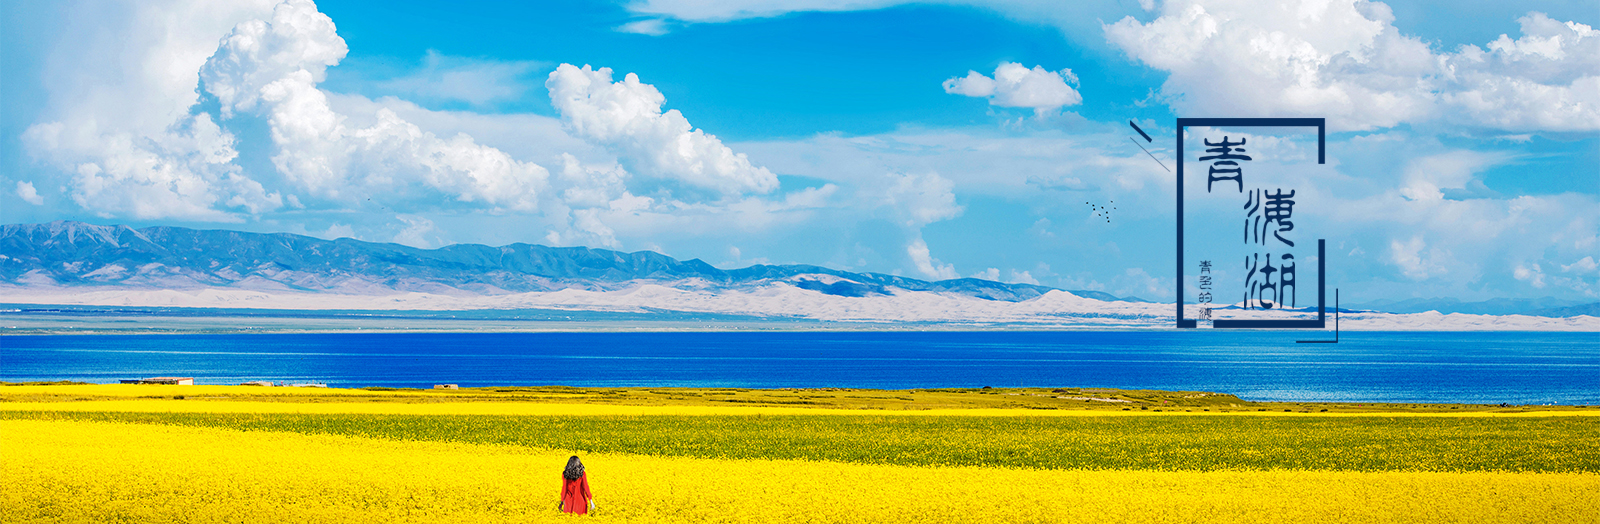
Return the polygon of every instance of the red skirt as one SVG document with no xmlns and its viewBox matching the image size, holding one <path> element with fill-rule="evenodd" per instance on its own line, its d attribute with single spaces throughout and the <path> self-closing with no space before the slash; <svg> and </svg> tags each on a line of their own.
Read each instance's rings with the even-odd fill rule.
<svg viewBox="0 0 1600 524">
<path fill-rule="evenodd" d="M 570 480 L 563 477 L 563 485 L 561 493 L 561 508 L 564 512 L 579 514 L 588 514 L 588 501 L 592 498 L 587 481 L 587 472 L 576 480 Z"/>
</svg>

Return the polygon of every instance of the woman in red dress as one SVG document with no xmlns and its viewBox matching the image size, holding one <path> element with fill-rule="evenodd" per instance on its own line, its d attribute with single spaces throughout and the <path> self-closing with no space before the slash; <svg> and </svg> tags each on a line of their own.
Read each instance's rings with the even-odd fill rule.
<svg viewBox="0 0 1600 524">
<path fill-rule="evenodd" d="M 593 497 L 590 492 L 584 467 L 578 456 L 572 456 L 568 461 L 563 473 L 563 484 L 559 508 L 564 512 L 579 514 L 587 514 L 589 510 L 593 509 Z"/>
</svg>

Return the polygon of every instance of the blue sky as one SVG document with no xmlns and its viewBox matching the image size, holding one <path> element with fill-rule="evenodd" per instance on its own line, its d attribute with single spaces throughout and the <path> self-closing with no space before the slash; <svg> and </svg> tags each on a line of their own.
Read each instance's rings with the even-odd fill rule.
<svg viewBox="0 0 1600 524">
<path fill-rule="evenodd" d="M 287 232 L 418 245 L 535 243 L 652 250 L 732 268 L 757 263 L 805 263 L 934 279 L 971 276 L 1170 300 L 1174 283 L 1172 176 L 1131 143 L 1130 118 L 1152 133 L 1151 152 L 1171 162 L 1174 117 L 1326 117 L 1329 165 L 1276 164 L 1305 190 L 1301 228 L 1329 240 L 1329 279 L 1349 302 L 1419 297 L 1600 299 L 1600 14 L 1592 2 L 1099 2 L 957 1 L 918 3 L 872 0 L 542 3 L 326 2 L 322 1 L 5 3 L 0 75 L 0 220 L 9 223 L 58 220 Z M 1116 202 L 1111 222 L 1095 213 Z"/>
</svg>

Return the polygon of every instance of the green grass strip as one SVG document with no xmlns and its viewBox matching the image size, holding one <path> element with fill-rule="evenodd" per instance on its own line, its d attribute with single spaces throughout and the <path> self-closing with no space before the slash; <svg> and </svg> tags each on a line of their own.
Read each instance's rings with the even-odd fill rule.
<svg viewBox="0 0 1600 524">
<path fill-rule="evenodd" d="M 94 412 L 0 412 L 0 419 L 79 420 L 160 424 L 410 440 L 502 444 L 564 450 L 710 458 L 814 460 L 916 466 L 975 466 L 1048 469 L 1122 469 L 1182 471 L 1261 470 L 1600 472 L 1600 432 L 1588 417 L 1262 417 L 1247 416 L 919 417 L 883 415 L 839 416 L 586 416 L 582 417 L 323 414 L 238 414 Z"/>
</svg>

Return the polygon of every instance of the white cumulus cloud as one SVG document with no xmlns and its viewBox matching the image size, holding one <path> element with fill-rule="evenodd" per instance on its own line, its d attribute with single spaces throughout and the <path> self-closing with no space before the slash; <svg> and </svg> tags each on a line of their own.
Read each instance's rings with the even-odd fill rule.
<svg viewBox="0 0 1600 524">
<path fill-rule="evenodd" d="M 275 7 L 270 20 L 254 19 L 239 24 L 223 39 L 217 50 L 200 70 L 200 77 L 207 91 L 220 101 L 224 120 L 235 111 L 253 110 L 265 87 L 298 72 L 304 72 L 309 83 L 317 83 L 325 79 L 327 67 L 337 65 L 348 52 L 345 41 L 338 36 L 333 21 L 319 11 L 311 0 L 287 0 Z"/>
<path fill-rule="evenodd" d="M 692 188 L 714 192 L 726 198 L 751 193 L 765 194 L 779 187 L 776 176 L 766 168 L 753 165 L 744 154 L 734 152 L 714 136 L 694 128 L 678 110 L 661 111 L 666 97 L 653 86 L 640 82 L 638 76 L 630 72 L 620 81 L 612 82 L 612 69 L 561 64 L 549 77 L 546 83 L 553 104 L 560 114 L 565 125 L 577 136 L 606 145 L 618 156 L 621 163 L 632 173 L 680 183 Z"/>
<path fill-rule="evenodd" d="M 1560 22 L 1536 11 L 1519 19 L 1522 36 L 1514 40 L 1504 34 L 1481 49 L 1475 46 L 1464 46 L 1456 53 L 1445 58 L 1443 76 L 1460 88 L 1443 91 L 1440 98 L 1448 110 L 1457 110 L 1461 121 L 1495 128 L 1517 130 L 1587 131 L 1600 130 L 1600 31 L 1582 23 Z"/>
<path fill-rule="evenodd" d="M 165 131 L 148 135 L 122 130 L 103 132 L 92 122 L 48 122 L 31 126 L 23 135 L 24 143 L 35 153 L 70 172 L 68 195 L 80 206 L 103 217 L 130 216 L 143 219 L 174 218 L 213 221 L 240 221 L 237 211 L 259 213 L 281 207 L 282 199 L 278 192 L 270 192 L 231 162 L 237 155 L 234 136 L 218 126 L 207 113 L 202 113 L 176 121 Z"/>
<path fill-rule="evenodd" d="M 89 59 L 109 53 L 123 58 L 109 72 L 97 73 L 98 66 L 64 67 L 59 83 L 76 86 L 52 97 L 54 119 L 39 122 L 24 132 L 23 141 L 29 152 L 63 170 L 68 197 L 101 217 L 166 218 L 236 222 L 289 205 L 301 209 L 307 195 L 349 201 L 359 199 L 437 201 L 439 196 L 494 209 L 532 210 L 547 173 L 538 165 L 518 161 L 498 150 L 477 144 L 468 136 L 437 137 L 385 111 L 360 116 L 371 123 L 360 127 L 329 107 L 327 94 L 317 88 L 328 67 L 338 64 L 348 51 L 332 21 L 309 0 L 289 0 L 273 5 L 204 6 L 156 2 L 140 5 L 126 27 L 104 32 L 124 37 L 124 42 L 103 42 L 92 32 L 98 47 L 82 51 Z M 234 118 L 265 118 L 276 150 L 272 162 L 293 187 L 268 188 L 238 164 L 238 138 L 225 127 Z M 214 96 L 220 110 L 215 115 L 205 110 L 196 92 Z"/>
<path fill-rule="evenodd" d="M 519 161 L 499 150 L 476 143 L 470 136 L 438 137 L 401 118 L 388 109 L 379 109 L 368 126 L 350 125 L 350 118 L 331 109 L 327 95 L 317 88 L 328 66 L 336 65 L 346 52 L 345 42 L 337 35 L 332 21 L 307 0 L 288 0 L 276 8 L 271 21 L 251 20 L 236 27 L 201 70 L 204 88 L 222 103 L 224 115 L 237 112 L 267 117 L 278 152 L 272 159 L 280 173 L 314 196 L 347 201 L 361 196 L 392 200 L 405 197 L 417 183 L 462 202 L 482 203 L 492 207 L 519 210 L 534 210 L 549 173 L 537 164 Z"/>
<path fill-rule="evenodd" d="M 39 195 L 31 182 L 17 181 L 15 191 L 18 197 L 27 202 L 34 205 L 43 205 L 43 198 Z"/>
<path fill-rule="evenodd" d="M 1527 282 L 1535 288 L 1541 288 L 1545 287 L 1544 275 L 1539 264 L 1534 263 L 1532 264 L 1518 264 L 1513 270 L 1513 275 L 1516 280 Z"/>
<path fill-rule="evenodd" d="M 1144 24 L 1131 17 L 1103 26 L 1107 39 L 1134 59 L 1171 74 L 1160 92 L 1180 112 L 1242 116 L 1327 116 L 1333 129 L 1364 130 L 1437 120 L 1455 124 L 1503 130 L 1576 131 L 1600 129 L 1600 34 L 1582 23 L 1554 21 L 1536 12 L 1521 19 L 1523 36 L 1515 39 L 1503 35 L 1486 49 L 1466 45 L 1453 52 L 1437 53 L 1418 38 L 1400 33 L 1388 6 L 1379 2 L 1309 0 L 1264 4 L 1242 0 L 1175 0 L 1163 3 L 1159 18 Z"/>
<path fill-rule="evenodd" d="M 1029 271 L 1025 271 L 1011 270 L 1008 274 L 1006 282 L 1010 283 L 1021 284 L 1040 285 L 1039 281 L 1031 275 Z"/>
<path fill-rule="evenodd" d="M 1065 106 L 1076 105 L 1082 102 L 1082 95 L 1068 83 L 1075 84 L 1079 81 L 1071 70 L 1051 71 L 1037 65 L 1030 69 L 1018 63 L 1003 62 L 995 70 L 992 78 L 976 71 L 970 71 L 966 76 L 947 79 L 942 85 L 946 93 L 989 99 L 992 105 L 1003 107 L 1021 107 L 1034 109 L 1036 113 L 1042 115 Z"/>
<path fill-rule="evenodd" d="M 935 172 L 928 172 L 920 174 L 901 174 L 891 173 L 886 176 L 888 184 L 884 190 L 882 204 L 890 208 L 898 222 L 907 229 L 912 239 L 905 249 L 913 268 L 926 277 L 934 279 L 949 279 L 959 277 L 953 264 L 945 264 L 933 257 L 921 234 L 921 228 L 931 223 L 959 216 L 965 209 L 955 203 L 954 183 Z M 974 277 L 998 280 L 998 269 L 991 279 L 986 273 Z"/>
<path fill-rule="evenodd" d="M 1597 272 L 1596 271 L 1600 266 L 1592 256 L 1586 256 L 1572 264 L 1562 266 L 1563 272 L 1575 272 L 1580 274 Z"/>
<path fill-rule="evenodd" d="M 932 257 L 929 249 L 924 240 L 918 237 L 908 245 L 906 251 L 913 264 L 914 268 L 926 277 L 937 280 L 953 279 L 959 276 L 952 264 L 945 264 Z"/>
<path fill-rule="evenodd" d="M 433 221 L 423 217 L 407 215 L 400 215 L 395 217 L 404 225 L 403 229 L 394 236 L 392 241 L 399 244 L 425 249 L 436 247 L 443 244 L 428 240 L 427 235 L 431 233 L 437 234 L 437 229 Z"/>
<path fill-rule="evenodd" d="M 240 221 L 241 214 L 267 211 L 282 206 L 281 194 L 269 190 L 233 165 L 235 138 L 206 113 L 190 111 L 197 101 L 198 69 L 216 48 L 218 38 L 239 21 L 270 12 L 272 2 L 238 2 L 216 5 L 179 0 L 96 5 L 94 16 L 82 13 L 72 19 L 73 26 L 55 47 L 42 82 L 52 90 L 40 120 L 24 132 L 21 139 L 28 153 L 61 171 L 66 195 L 83 208 L 103 217 L 128 216 L 143 219 L 170 218 L 215 221 Z"/>
</svg>

